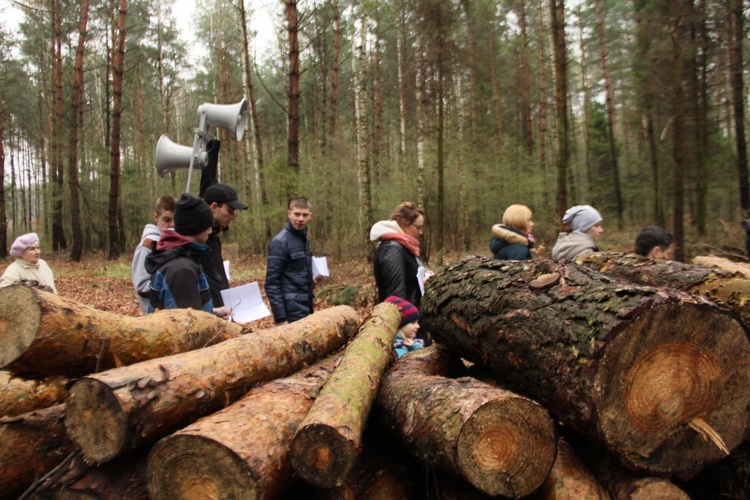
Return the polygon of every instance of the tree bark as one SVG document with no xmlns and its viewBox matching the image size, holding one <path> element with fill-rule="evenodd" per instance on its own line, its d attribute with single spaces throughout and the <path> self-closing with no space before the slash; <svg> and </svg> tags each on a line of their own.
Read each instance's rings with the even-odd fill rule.
<svg viewBox="0 0 750 500">
<path fill-rule="evenodd" d="M 278 498 L 293 484 L 294 478 L 290 457 L 290 449 L 295 430 L 306 415 L 322 387 L 330 377 L 341 358 L 337 355 L 326 359 L 310 368 L 287 378 L 270 382 L 247 393 L 240 401 L 161 440 L 154 446 L 149 456 L 147 478 L 150 497 L 155 500 L 204 498 L 212 496 L 219 498 Z"/>
<path fill-rule="evenodd" d="M 567 182 L 569 154 L 567 101 L 567 62 L 565 32 L 565 0 L 550 0 L 551 16 L 551 27 L 553 42 L 553 52 L 554 66 L 557 137 L 556 142 L 557 156 L 556 163 L 557 181 L 556 204 L 555 208 L 557 215 L 561 217 L 567 208 Z"/>
<path fill-rule="evenodd" d="M 0 448 L 0 490 L 4 498 L 15 498 L 26 490 L 36 479 L 50 471 L 59 464 L 74 450 L 74 446 L 66 434 L 63 422 L 65 404 L 60 404 L 53 407 L 28 413 L 14 417 L 5 417 L 0 419 L 0 434 L 2 441 Z"/>
<path fill-rule="evenodd" d="M 300 88 L 300 71 L 298 31 L 298 19 L 297 0 L 285 0 L 289 50 L 289 56 L 288 105 L 287 115 L 288 119 L 288 146 L 287 150 L 288 156 L 287 163 L 292 172 L 298 176 L 300 172 L 299 157 L 299 138 L 300 116 L 299 110 Z M 290 197 L 295 193 L 289 193 Z"/>
<path fill-rule="evenodd" d="M 362 14 L 359 39 L 353 48 L 356 52 L 352 58 L 352 69 L 356 77 L 354 92 L 355 96 L 355 120 L 357 144 L 357 173 L 359 204 L 359 215 L 360 233 L 367 241 L 367 230 L 373 225 L 371 190 L 371 178 L 368 159 L 369 142 L 368 135 L 368 117 L 366 97 L 367 93 L 366 60 L 366 32 L 367 28 L 366 17 Z"/>
<path fill-rule="evenodd" d="M 49 377 L 43 380 L 26 379 L 15 377 L 10 372 L 0 371 L 0 417 L 14 416 L 53 406 L 63 402 L 67 396 L 66 384 L 68 380 L 62 377 Z"/>
<path fill-rule="evenodd" d="M 730 271 L 666 260 L 656 261 L 633 254 L 625 254 L 614 252 L 597 252 L 584 257 L 579 264 L 613 277 L 626 280 L 636 284 L 658 287 L 673 288 L 704 297 L 733 309 L 738 313 L 746 325 L 750 325 L 750 303 L 746 299 L 750 294 L 750 278 Z"/>
<path fill-rule="evenodd" d="M 114 55 L 112 61 L 112 78 L 113 95 L 112 124 L 110 150 L 110 179 L 108 213 L 108 223 L 109 245 L 108 258 L 112 260 L 117 258 L 122 251 L 124 242 L 120 237 L 121 229 L 120 220 L 122 216 L 120 199 L 121 153 L 120 149 L 123 82 L 127 8 L 127 0 L 119 0 L 119 13 L 118 17 L 117 36 L 114 47 Z"/>
<path fill-rule="evenodd" d="M 240 335 L 243 330 L 238 324 L 229 322 L 211 314 L 190 309 L 178 309 L 159 311 L 153 314 L 137 317 L 125 316 L 99 310 L 60 296 L 21 285 L 15 285 L 0 289 L 0 367 L 17 375 L 32 376 L 63 375 L 71 378 L 159 357 L 196 349 Z"/>
<path fill-rule="evenodd" d="M 613 279 L 573 263 L 492 261 L 477 258 L 458 263 L 432 278 L 421 305 L 424 326 L 438 342 L 452 347 L 458 355 L 489 367 L 506 386 L 536 399 L 562 422 L 602 443 L 630 467 L 657 473 L 670 473 L 688 470 L 719 460 L 742 441 L 747 426 L 746 409 L 750 399 L 750 343 L 742 325 L 730 314 L 706 300 L 674 290 L 644 287 Z"/>
<path fill-rule="evenodd" d="M 381 303 L 375 307 L 370 317 L 366 320 L 357 336 L 347 348 L 343 360 L 323 389 L 298 429 L 291 447 L 291 461 L 296 472 L 305 482 L 324 488 L 330 488 L 341 484 L 352 467 L 361 449 L 363 432 L 383 374 L 394 356 L 393 344 L 401 318 L 398 308 L 388 303 Z"/>
<path fill-rule="evenodd" d="M 486 494 L 519 497 L 528 495 L 542 484 L 549 473 L 556 453 L 556 435 L 553 422 L 545 410 L 533 401 L 470 377 L 454 379 L 447 376 L 461 373 L 462 364 L 446 350 L 430 347 L 411 353 L 399 361 L 383 379 L 377 402 L 386 422 L 400 437 L 408 450 L 429 466 L 458 475 Z"/>
<path fill-rule="evenodd" d="M 532 500 L 577 500 L 581 499 L 594 500 L 606 500 L 610 498 L 607 492 L 597 481 L 592 473 L 577 456 L 574 450 L 566 440 L 560 437 L 557 443 L 557 455 L 551 471 L 541 488 L 533 494 Z"/>
<path fill-rule="evenodd" d="M 747 141 L 745 131 L 745 103 L 743 61 L 743 43 L 746 38 L 744 27 L 744 2 L 740 0 L 727 0 L 727 26 L 729 50 L 729 67 L 732 109 L 734 118 L 734 128 L 737 153 L 737 166 L 740 207 L 746 217 L 750 215 L 750 175 L 748 171 L 748 162 Z"/>
<path fill-rule="evenodd" d="M 350 339 L 359 326 L 359 316 L 349 306 L 339 306 L 317 312 L 298 322 L 228 340 L 217 345 L 187 353 L 155 359 L 82 378 L 70 388 L 66 424 L 69 434 L 88 460 L 95 463 L 103 463 L 140 446 L 149 443 L 237 400 L 257 383 L 288 375 L 338 349 Z M 97 414 L 95 422 L 89 417 Z"/>
</svg>

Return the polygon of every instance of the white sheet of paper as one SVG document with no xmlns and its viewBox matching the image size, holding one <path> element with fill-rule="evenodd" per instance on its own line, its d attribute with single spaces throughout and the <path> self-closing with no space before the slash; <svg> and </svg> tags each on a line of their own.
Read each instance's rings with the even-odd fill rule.
<svg viewBox="0 0 750 500">
<path fill-rule="evenodd" d="M 422 297 L 423 296 L 425 292 L 424 288 L 424 284 L 426 277 L 426 270 L 424 266 L 419 266 L 418 269 L 417 273 L 417 277 L 421 293 Z"/>
<path fill-rule="evenodd" d="M 312 256 L 312 269 L 313 279 L 315 279 L 319 276 L 323 276 L 328 277 L 330 276 L 329 270 L 327 264 L 327 257 L 318 257 Z"/>
<path fill-rule="evenodd" d="M 228 260 L 224 260 L 223 263 L 225 273 L 228 281 L 231 281 L 230 270 L 230 261 Z"/>
<path fill-rule="evenodd" d="M 263 301 L 258 282 L 253 282 L 248 284 L 224 290 L 221 293 L 225 306 L 229 307 L 233 314 L 234 320 L 238 322 L 243 323 L 259 319 L 270 316 L 270 311 Z"/>
</svg>

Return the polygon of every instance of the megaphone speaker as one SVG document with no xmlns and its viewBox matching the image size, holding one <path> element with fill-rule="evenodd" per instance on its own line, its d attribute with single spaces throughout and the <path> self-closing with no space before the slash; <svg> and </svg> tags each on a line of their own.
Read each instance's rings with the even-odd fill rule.
<svg viewBox="0 0 750 500">
<path fill-rule="evenodd" d="M 190 166 L 193 148 L 177 144 L 170 140 L 167 135 L 161 135 L 157 143 L 155 156 L 156 170 L 159 176 L 164 177 L 168 172 L 178 169 L 188 169 Z M 200 168 L 200 165 L 195 166 Z"/>
<path fill-rule="evenodd" d="M 235 134 L 236 140 L 242 140 L 246 126 L 247 120 L 247 99 L 242 99 L 239 103 L 224 105 L 205 103 L 199 106 L 197 113 L 199 121 L 205 117 L 205 125 L 213 125 L 230 131 Z"/>
</svg>

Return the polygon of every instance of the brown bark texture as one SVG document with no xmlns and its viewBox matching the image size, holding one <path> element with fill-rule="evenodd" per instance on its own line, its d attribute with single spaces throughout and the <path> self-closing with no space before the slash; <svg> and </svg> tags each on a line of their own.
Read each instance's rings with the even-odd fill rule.
<svg viewBox="0 0 750 500">
<path fill-rule="evenodd" d="M 79 380 L 71 387 L 67 407 L 66 426 L 69 434 L 87 459 L 95 463 L 103 463 L 125 452 L 154 441 L 234 402 L 258 383 L 289 375 L 339 349 L 355 334 L 361 322 L 355 310 L 346 305 L 323 310 L 295 323 L 238 337 L 207 348 L 152 360 L 87 376 Z"/>
<path fill-rule="evenodd" d="M 579 261 L 580 264 L 612 277 L 623 279 L 642 285 L 673 288 L 706 297 L 720 304 L 724 304 L 738 313 L 746 325 L 750 325 L 750 303 L 747 299 L 750 294 L 750 278 L 737 272 L 699 265 L 694 265 L 668 260 L 655 261 L 635 254 L 626 254 L 615 252 L 597 252 L 586 256 Z"/>
<path fill-rule="evenodd" d="M 243 328 L 206 312 L 189 309 L 172 309 L 138 317 L 125 316 L 96 309 L 57 295 L 21 285 L 14 285 L 0 289 L 0 367 L 15 374 L 29 376 L 61 375 L 71 378 L 151 359 L 201 348 L 240 335 Z"/>
<path fill-rule="evenodd" d="M 750 395 L 750 344 L 744 328 L 733 316 L 706 299 L 675 290 L 640 286 L 610 277 L 573 263 L 492 261 L 474 257 L 450 267 L 432 278 L 422 303 L 423 324 L 438 342 L 452 348 L 457 354 L 492 370 L 504 386 L 533 398 L 546 407 L 558 420 L 602 443 L 629 466 L 653 473 L 669 473 L 695 469 L 723 458 L 744 439 Z"/>
<path fill-rule="evenodd" d="M 64 460 L 75 448 L 66 433 L 63 421 L 65 405 L 61 404 L 52 407 L 13 417 L 0 417 L 0 498 L 12 499 L 23 493 L 34 481 L 49 472 Z"/>
<path fill-rule="evenodd" d="M 361 449 L 363 432 L 382 377 L 394 357 L 393 344 L 401 318 L 398 308 L 391 303 L 381 303 L 375 307 L 371 315 L 363 324 L 358 334 L 346 349 L 343 360 L 321 392 L 295 435 L 291 449 L 292 466 L 305 482 L 324 488 L 331 488 L 341 483 L 351 469 Z"/>
<path fill-rule="evenodd" d="M 564 438 L 560 437 L 558 441 L 557 455 L 550 474 L 539 489 L 532 496 L 532 500 L 606 500 L 610 498 L 607 490 L 600 486 L 593 474 L 578 457 L 572 447 Z"/>
<path fill-rule="evenodd" d="M 61 377 L 50 377 L 40 380 L 26 379 L 13 376 L 10 372 L 0 371 L 0 417 L 14 416 L 40 409 L 47 408 L 62 403 L 67 396 L 66 384 L 68 379 Z"/>
<path fill-rule="evenodd" d="M 205 498 L 279 498 L 294 482 L 294 474 L 290 458 L 291 443 L 299 423 L 303 420 L 321 389 L 341 360 L 341 355 L 335 355 L 289 377 L 270 382 L 252 390 L 233 405 L 200 420 L 161 440 L 153 447 L 148 459 L 147 472 L 148 491 L 152 500 L 167 500 Z"/>
<path fill-rule="evenodd" d="M 377 401 L 386 422 L 399 436 L 407 449 L 427 465 L 459 476 L 485 494 L 515 497 L 526 496 L 542 485 L 552 466 L 556 452 L 556 434 L 552 420 L 544 409 L 533 401 L 470 377 L 449 378 L 445 375 L 460 373 L 459 367 L 453 365 L 459 361 L 445 349 L 430 347 L 409 354 L 401 359 L 388 373 L 382 382 Z"/>
</svg>

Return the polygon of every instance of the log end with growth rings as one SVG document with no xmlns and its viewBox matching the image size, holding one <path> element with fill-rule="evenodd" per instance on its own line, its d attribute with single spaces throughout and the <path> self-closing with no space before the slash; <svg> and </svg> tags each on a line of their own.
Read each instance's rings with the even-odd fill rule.
<svg viewBox="0 0 750 500">
<path fill-rule="evenodd" d="M 474 412 L 461 429 L 457 444 L 457 459 L 459 468 L 466 479 L 481 491 L 493 496 L 500 495 L 517 498 L 528 495 L 541 486 L 551 469 L 557 454 L 555 428 L 552 420 L 544 409 L 532 401 L 519 397 L 511 397 L 490 401 Z"/>
<path fill-rule="evenodd" d="M 309 484 L 323 488 L 333 488 L 342 482 L 352 467 L 358 454 L 357 448 L 351 440 L 345 437 L 332 426 L 320 424 L 310 424 L 299 429 L 292 443 L 291 452 L 291 459 L 292 465 L 301 478 Z"/>
<path fill-rule="evenodd" d="M 85 378 L 78 381 L 72 386 L 66 405 L 66 412 L 65 423 L 67 432 L 72 441 L 79 447 L 88 462 L 99 464 L 106 462 L 118 456 L 130 440 L 127 416 L 121 407 L 116 397 L 107 385 L 95 379 Z"/>
<path fill-rule="evenodd" d="M 745 414 L 750 401 L 750 344 L 742 326 L 728 315 L 708 314 L 705 309 L 689 304 L 673 304 L 643 314 L 610 344 L 600 362 L 596 378 L 597 396 L 596 404 L 602 430 L 610 448 L 621 453 L 633 467 L 652 472 L 671 472 L 691 469 L 697 465 L 719 460 L 744 439 L 746 420 L 735 416 Z"/>
<path fill-rule="evenodd" d="M 34 292 L 29 287 L 21 285 L 13 285 L 6 287 L 0 288 L 0 368 L 9 365 L 24 353 L 35 339 L 41 322 L 42 314 L 41 306 Z"/>
<path fill-rule="evenodd" d="M 258 495 L 257 484 L 251 476 L 247 464 L 233 452 L 218 442 L 200 436 L 188 435 L 173 435 L 163 439 L 154 446 L 149 455 L 147 467 L 147 486 L 150 499 L 157 500 L 229 499 L 256 499 Z"/>
</svg>

